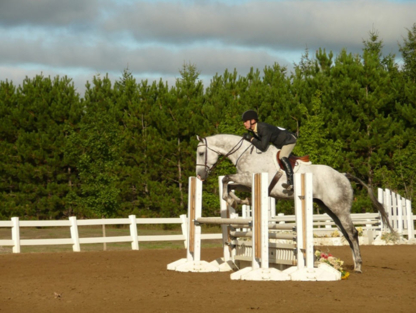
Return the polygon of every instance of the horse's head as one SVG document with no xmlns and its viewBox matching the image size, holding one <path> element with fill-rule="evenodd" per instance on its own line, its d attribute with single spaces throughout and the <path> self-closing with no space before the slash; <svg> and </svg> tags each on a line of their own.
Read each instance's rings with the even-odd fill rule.
<svg viewBox="0 0 416 313">
<path fill-rule="evenodd" d="M 207 139 L 197 136 L 199 143 L 197 148 L 196 157 L 196 175 L 199 179 L 204 180 L 206 179 L 214 164 L 218 161 L 219 153 L 209 147 Z"/>
</svg>

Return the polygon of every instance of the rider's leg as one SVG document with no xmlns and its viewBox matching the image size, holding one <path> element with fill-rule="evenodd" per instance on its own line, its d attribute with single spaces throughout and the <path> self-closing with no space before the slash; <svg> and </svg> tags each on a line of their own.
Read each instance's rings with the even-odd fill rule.
<svg viewBox="0 0 416 313">
<path fill-rule="evenodd" d="M 283 164 L 285 172 L 286 172 L 287 179 L 287 183 L 282 185 L 284 186 L 283 187 L 287 189 L 292 189 L 293 185 L 293 170 L 289 160 L 287 157 L 282 157 L 281 160 Z"/>
<path fill-rule="evenodd" d="M 291 144 L 283 146 L 280 152 L 280 153 L 279 157 L 282 162 L 287 178 L 287 183 L 282 186 L 287 189 L 292 189 L 293 187 L 293 170 L 289 160 L 289 156 L 290 154 L 293 150 L 296 144 L 296 143 L 292 144 Z"/>
</svg>

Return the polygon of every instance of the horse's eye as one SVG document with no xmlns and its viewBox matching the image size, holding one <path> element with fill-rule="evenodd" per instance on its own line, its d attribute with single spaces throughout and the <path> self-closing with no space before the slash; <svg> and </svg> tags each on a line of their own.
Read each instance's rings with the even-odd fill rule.
<svg viewBox="0 0 416 313">
<path fill-rule="evenodd" d="M 204 154 L 204 152 L 199 152 L 199 156 L 203 156 Z"/>
</svg>

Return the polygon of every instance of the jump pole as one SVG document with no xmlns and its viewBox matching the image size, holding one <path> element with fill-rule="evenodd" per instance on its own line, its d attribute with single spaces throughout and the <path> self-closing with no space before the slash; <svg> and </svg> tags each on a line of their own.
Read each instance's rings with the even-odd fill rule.
<svg viewBox="0 0 416 313">
<path fill-rule="evenodd" d="M 201 217 L 202 211 L 202 181 L 195 177 L 189 177 L 188 198 L 188 215 L 187 224 L 188 235 L 186 239 L 187 241 L 187 258 L 181 259 L 167 265 L 167 269 L 182 272 L 215 272 L 219 271 L 219 267 L 214 264 L 209 263 L 205 261 L 201 261 L 201 226 L 194 222 Z"/>
</svg>

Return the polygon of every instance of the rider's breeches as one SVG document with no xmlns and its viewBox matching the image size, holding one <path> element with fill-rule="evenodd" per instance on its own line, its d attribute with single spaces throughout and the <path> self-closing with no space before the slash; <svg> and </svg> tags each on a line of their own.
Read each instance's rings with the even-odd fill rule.
<svg viewBox="0 0 416 313">
<path fill-rule="evenodd" d="M 282 146 L 281 151 L 280 149 L 279 159 L 282 159 L 283 157 L 287 157 L 287 159 L 293 150 L 296 144 L 297 143 L 295 143 L 291 144 Z"/>
</svg>

